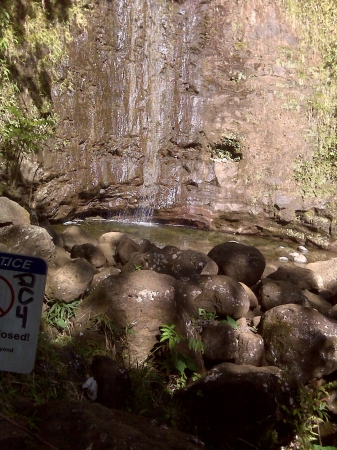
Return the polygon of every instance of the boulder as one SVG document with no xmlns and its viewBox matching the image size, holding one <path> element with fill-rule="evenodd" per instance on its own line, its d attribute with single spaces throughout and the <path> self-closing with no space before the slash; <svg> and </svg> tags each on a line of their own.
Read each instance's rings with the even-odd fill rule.
<svg viewBox="0 0 337 450">
<path fill-rule="evenodd" d="M 83 244 L 90 243 L 97 246 L 97 239 L 93 238 L 90 234 L 86 232 L 79 226 L 71 225 L 65 229 L 61 235 L 63 243 L 65 249 L 70 252 L 72 248 L 75 244 L 79 245 Z"/>
<path fill-rule="evenodd" d="M 118 232 L 111 231 L 103 234 L 98 238 L 98 242 L 99 244 L 104 243 L 108 243 L 116 247 L 123 238 L 128 237 L 128 235 L 126 233 Z"/>
<path fill-rule="evenodd" d="M 90 243 L 86 243 L 84 244 L 75 244 L 72 248 L 70 254 L 71 258 L 83 258 L 87 260 L 90 264 L 97 268 L 103 267 L 106 263 L 106 259 L 102 251 L 97 246 Z"/>
<path fill-rule="evenodd" d="M 43 228 L 33 225 L 11 225 L 0 229 L 0 243 L 6 245 L 8 252 L 44 258 L 47 262 L 51 260 L 55 253 L 55 246 L 49 233 Z"/>
<path fill-rule="evenodd" d="M 307 264 L 306 268 L 312 270 L 314 274 L 322 279 L 323 283 L 323 288 L 337 293 L 337 282 L 336 278 L 337 268 L 337 258 L 333 258 L 323 261 L 318 261 Z"/>
<path fill-rule="evenodd" d="M 58 234 L 49 222 L 47 219 L 39 224 L 41 227 L 45 228 L 52 238 L 53 242 L 54 243 L 56 247 L 63 247 L 63 241 L 62 237 Z"/>
<path fill-rule="evenodd" d="M 103 243 L 98 243 L 97 248 L 102 252 L 106 259 L 107 265 L 110 266 L 116 266 L 116 262 L 115 258 L 116 254 L 116 248 L 112 243 L 106 242 L 101 242 Z"/>
<path fill-rule="evenodd" d="M 195 303 L 198 308 L 202 308 L 210 312 L 215 311 L 220 318 L 228 315 L 236 319 L 245 316 L 249 310 L 250 304 L 249 298 L 245 290 L 240 283 L 224 275 L 217 275 L 213 276 L 200 276 L 199 285 L 202 291 L 195 299 Z"/>
<path fill-rule="evenodd" d="M 273 365 L 285 370 L 295 379 L 303 383 L 315 378 L 320 378 L 337 370 L 337 323 L 327 318 L 311 307 L 293 304 L 289 304 L 275 307 L 265 313 L 260 322 L 259 331 L 265 342 L 265 360 L 264 365 Z"/>
<path fill-rule="evenodd" d="M 113 449 L 124 450 L 147 450 L 151 449 L 162 450 L 200 450 L 206 447 L 194 436 L 174 430 L 154 425 L 150 420 L 121 410 L 107 408 L 97 403 L 93 403 L 61 400 L 51 401 L 30 409 L 27 417 L 32 419 L 37 424 L 39 435 L 46 441 L 61 450 L 109 450 Z M 47 446 L 36 441 L 33 446 L 39 450 L 46 450 Z M 15 447 L 5 447 L 11 450 Z M 5 448 L 2 444 L 1 449 Z"/>
<path fill-rule="evenodd" d="M 214 323 L 206 326 L 203 330 L 201 336 L 204 347 L 204 356 L 208 361 L 215 362 L 220 362 L 232 360 L 237 357 L 237 353 L 238 345 L 234 329 L 228 323 Z"/>
<path fill-rule="evenodd" d="M 308 304 L 319 312 L 324 315 L 328 315 L 328 317 L 332 306 L 330 302 L 323 298 L 321 295 L 315 294 L 307 290 L 304 290 L 303 293 L 306 296 Z"/>
<path fill-rule="evenodd" d="M 299 304 L 303 305 L 308 301 L 302 290 L 290 282 L 279 280 L 274 280 L 267 278 L 261 280 L 258 289 L 257 297 L 262 311 L 266 311 L 276 306 L 292 303 L 293 304 Z"/>
<path fill-rule="evenodd" d="M 100 282 L 112 275 L 119 275 L 121 271 L 116 267 L 112 266 L 112 267 L 103 268 L 100 272 L 94 274 L 92 281 L 89 286 L 86 293 L 89 294 L 96 289 Z"/>
<path fill-rule="evenodd" d="M 62 301 L 66 303 L 70 303 L 80 298 L 85 292 L 92 280 L 96 269 L 85 259 L 79 258 L 71 261 L 47 277 L 46 291 L 47 297 Z"/>
<path fill-rule="evenodd" d="M 12 225 L 30 225 L 30 215 L 28 211 L 15 202 L 5 197 L 0 197 L 0 227 Z"/>
<path fill-rule="evenodd" d="M 242 365 L 261 366 L 263 361 L 264 353 L 264 342 L 262 337 L 258 334 L 257 334 L 250 331 L 246 332 L 237 332 L 237 354 L 235 360 L 235 364 Z"/>
<path fill-rule="evenodd" d="M 188 277 L 192 279 L 195 279 L 204 274 L 215 275 L 218 273 L 218 268 L 215 262 L 205 254 L 191 250 L 180 250 L 179 248 L 172 246 L 167 246 L 162 249 L 158 248 L 153 249 L 148 252 L 142 252 L 135 255 L 122 269 L 123 272 L 133 271 L 140 268 L 170 275 L 177 279 Z"/>
<path fill-rule="evenodd" d="M 288 263 L 278 267 L 277 270 L 267 276 L 268 279 L 284 281 L 287 281 L 292 283 L 301 289 L 306 289 L 310 291 L 316 291 L 320 289 L 324 289 L 324 286 L 322 276 L 310 269 L 310 264 L 306 264 L 306 268 L 296 266 Z"/>
<path fill-rule="evenodd" d="M 214 367 L 201 379 L 191 385 L 176 393 L 175 397 L 188 412 L 191 428 L 197 428 L 200 438 L 206 442 L 210 448 L 266 448 L 259 445 L 259 440 L 263 438 L 263 433 L 270 425 L 274 430 L 283 429 L 279 436 L 280 440 L 289 438 L 286 432 L 282 418 L 282 405 L 289 407 L 292 402 L 291 381 L 283 371 L 275 367 L 256 367 L 245 365 L 238 365 L 226 362 Z M 242 445 L 244 441 L 249 442 L 249 446 Z"/>
<path fill-rule="evenodd" d="M 266 265 L 266 261 L 262 253 L 257 248 L 234 242 L 225 242 L 227 243 L 220 244 L 212 248 L 212 249 L 207 255 L 216 262 L 219 268 L 219 274 L 227 275 L 235 280 L 243 283 L 250 287 L 257 283 L 260 279 L 264 271 Z"/>
<path fill-rule="evenodd" d="M 244 289 L 248 296 L 250 304 L 250 309 L 255 309 L 259 304 L 257 298 L 255 294 L 248 286 L 241 282 L 240 283 L 241 285 Z"/>
<path fill-rule="evenodd" d="M 116 247 L 116 257 L 117 261 L 124 265 L 125 264 L 131 259 L 132 255 L 141 251 L 141 246 L 134 241 L 128 236 L 124 235 L 120 240 L 117 246 Z"/>
<path fill-rule="evenodd" d="M 152 271 L 141 270 L 134 272 L 110 276 L 99 283 L 94 291 L 84 299 L 76 317 L 77 327 L 86 325 L 92 316 L 99 314 L 105 314 L 115 326 L 122 330 L 126 330 L 127 348 L 131 362 L 145 360 L 158 341 L 159 327 L 164 324 L 176 324 L 180 321 L 177 317 L 177 307 L 175 299 L 175 278 Z"/>
</svg>

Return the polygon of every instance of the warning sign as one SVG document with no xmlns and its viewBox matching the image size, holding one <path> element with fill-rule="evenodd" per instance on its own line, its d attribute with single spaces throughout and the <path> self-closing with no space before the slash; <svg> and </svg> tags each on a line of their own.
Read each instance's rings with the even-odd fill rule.
<svg viewBox="0 0 337 450">
<path fill-rule="evenodd" d="M 22 373 L 30 373 L 34 367 L 36 351 L 47 271 L 46 262 L 41 258 L 0 252 L 0 371 L 8 371 Z"/>
</svg>

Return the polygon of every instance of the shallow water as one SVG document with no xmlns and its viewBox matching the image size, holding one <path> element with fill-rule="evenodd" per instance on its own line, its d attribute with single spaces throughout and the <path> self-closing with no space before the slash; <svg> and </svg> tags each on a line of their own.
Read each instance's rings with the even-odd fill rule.
<svg viewBox="0 0 337 450">
<path fill-rule="evenodd" d="M 227 234 L 216 231 L 207 231 L 190 228 L 164 225 L 133 223 L 129 223 L 107 220 L 91 220 L 89 221 L 70 222 L 67 224 L 54 226 L 55 230 L 60 233 L 69 225 L 74 224 L 78 225 L 91 235 L 96 238 L 105 233 L 112 231 L 117 231 L 126 233 L 132 237 L 147 239 L 159 247 L 163 247 L 167 245 L 172 245 L 184 250 L 189 249 L 201 252 L 206 254 L 215 246 L 221 243 L 232 241 L 236 241 L 246 245 L 251 245 L 259 249 L 265 257 L 268 263 L 275 263 L 280 264 L 278 258 L 282 256 L 289 256 L 289 253 L 297 251 L 298 244 L 294 242 L 287 242 L 249 235 L 239 235 Z M 308 252 L 304 254 L 309 262 L 337 257 L 337 253 L 324 250 L 311 246 L 306 246 Z"/>
</svg>

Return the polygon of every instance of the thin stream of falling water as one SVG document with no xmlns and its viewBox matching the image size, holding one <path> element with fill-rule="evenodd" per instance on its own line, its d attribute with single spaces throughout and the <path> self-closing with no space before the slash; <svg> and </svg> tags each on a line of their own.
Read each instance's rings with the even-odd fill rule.
<svg viewBox="0 0 337 450">
<path fill-rule="evenodd" d="M 146 121 L 143 125 L 144 135 L 143 137 L 145 157 L 143 167 L 143 185 L 140 194 L 140 204 L 134 215 L 134 220 L 139 222 L 151 221 L 156 202 L 158 190 L 159 164 L 157 152 L 160 144 L 159 139 L 160 130 L 158 121 L 161 113 L 161 106 L 160 97 L 166 86 L 166 80 L 160 76 L 162 61 L 160 50 L 162 39 L 161 22 L 162 8 L 153 8 L 149 1 L 145 1 L 144 12 L 144 21 L 146 25 L 146 35 L 144 39 L 144 88 L 148 95 L 145 119 Z"/>
<path fill-rule="evenodd" d="M 198 28 L 194 2 L 188 1 L 180 6 L 170 6 L 165 2 L 155 2 L 151 0 L 135 0 L 131 2 L 124 0 L 116 0 L 114 6 L 115 22 L 114 37 L 115 58 L 111 66 L 111 89 L 114 94 L 111 106 L 112 129 L 117 139 L 126 139 L 132 141 L 134 146 L 139 149 L 143 157 L 141 163 L 142 172 L 138 191 L 134 191 L 129 199 L 124 196 L 123 201 L 127 203 L 124 213 L 118 213 L 121 219 L 126 221 L 128 211 L 135 211 L 131 220 L 135 222 L 151 222 L 154 210 L 167 205 L 173 206 L 181 198 L 181 187 L 178 188 L 174 182 L 163 188 L 160 183 L 161 165 L 158 152 L 167 145 L 167 131 L 171 130 L 173 145 L 187 146 L 195 141 L 196 130 L 201 129 L 200 122 L 203 99 L 188 89 L 190 79 L 198 79 L 195 73 L 199 73 L 197 66 L 190 55 L 190 47 Z M 172 24 L 172 14 L 176 14 L 181 22 L 180 30 L 181 36 L 173 40 L 172 37 L 177 35 L 177 30 Z M 127 183 L 129 174 L 123 159 L 121 176 L 116 177 L 120 183 Z M 121 161 L 113 160 L 111 169 L 112 173 L 119 175 Z M 128 155 L 132 154 L 131 146 Z"/>
</svg>

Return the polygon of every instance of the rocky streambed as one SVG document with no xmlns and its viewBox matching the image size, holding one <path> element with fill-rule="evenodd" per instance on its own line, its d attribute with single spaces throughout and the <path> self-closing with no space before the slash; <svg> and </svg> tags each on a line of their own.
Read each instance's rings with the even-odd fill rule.
<svg viewBox="0 0 337 450">
<path fill-rule="evenodd" d="M 51 304 L 70 305 L 80 299 L 76 312 L 66 331 L 74 342 L 83 347 L 93 342 L 98 351 L 84 362 L 75 352 L 68 352 L 63 364 L 73 368 L 77 376 L 77 389 L 82 393 L 77 400 L 60 398 L 40 404 L 32 401 L 25 411 L 25 417 L 36 417 L 44 422 L 38 427 L 40 436 L 59 449 L 154 448 L 158 449 L 235 448 L 277 449 L 291 444 L 303 423 L 310 426 L 307 410 L 314 411 L 315 402 L 320 401 L 320 386 L 330 381 L 323 403 L 333 425 L 336 411 L 334 381 L 337 377 L 337 257 L 303 264 L 290 261 L 274 265 L 267 262 L 262 252 L 255 247 L 235 242 L 225 242 L 214 246 L 207 254 L 171 245 L 161 248 L 147 239 L 132 238 L 126 233 L 111 231 L 94 238 L 78 226 L 68 226 L 60 235 L 47 223 L 36 226 L 30 224 L 29 216 L 19 205 L 0 197 L 0 250 L 43 257 L 49 263 L 44 310 Z M 185 412 L 175 424 L 178 430 L 167 430 L 159 418 L 164 405 L 156 403 L 144 418 L 130 413 L 129 400 L 134 392 L 134 370 L 150 365 L 157 367 L 164 362 L 168 379 L 177 381 L 170 396 Z M 1 448 L 13 448 L 14 443 L 24 442 L 25 436 L 9 434 L 1 439 Z M 125 332 L 103 355 L 101 349 L 106 346 L 111 329 Z M 322 431 L 322 443 L 336 445 L 334 431 Z M 155 393 L 158 385 L 152 378 L 150 392 Z M 303 404 L 303 392 L 309 393 Z M 105 323 L 105 332 L 98 326 Z"/>
</svg>

